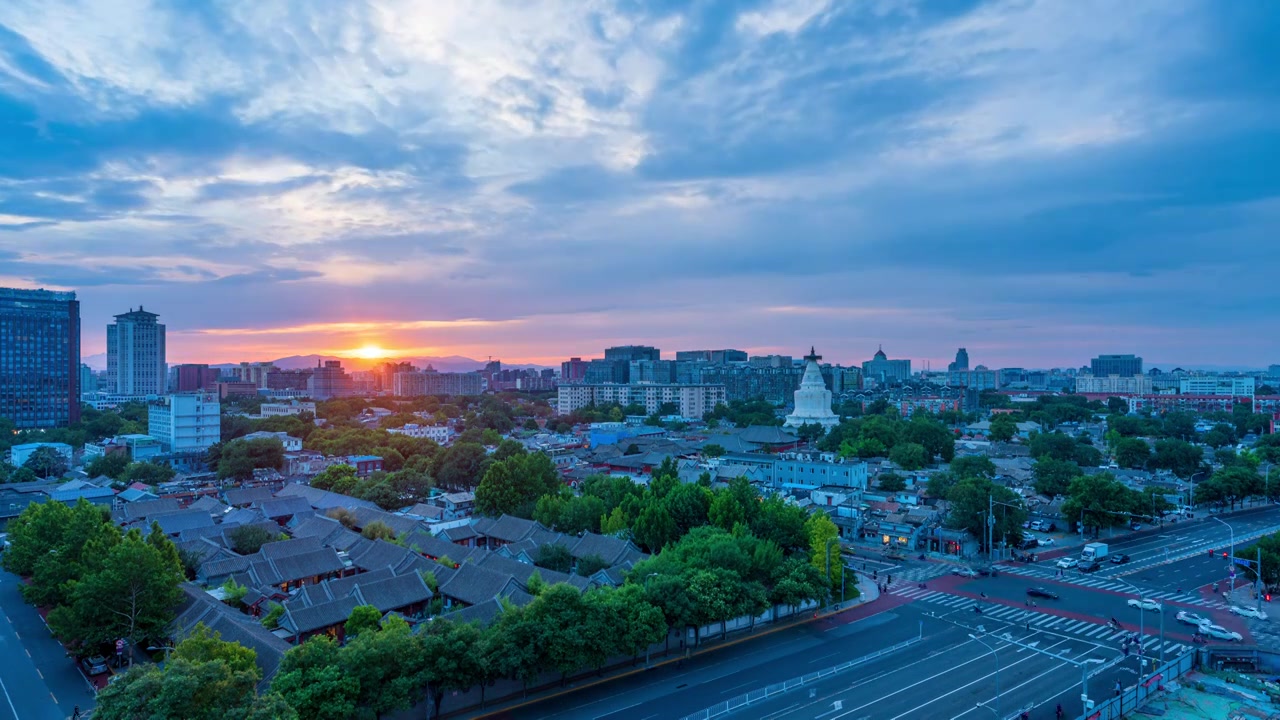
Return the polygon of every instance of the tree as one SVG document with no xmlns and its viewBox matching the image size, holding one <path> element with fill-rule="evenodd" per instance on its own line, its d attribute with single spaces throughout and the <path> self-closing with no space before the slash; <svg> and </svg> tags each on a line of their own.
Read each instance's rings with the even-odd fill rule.
<svg viewBox="0 0 1280 720">
<path fill-rule="evenodd" d="M 884 473 L 878 477 L 878 483 L 880 490 L 887 492 L 900 492 L 906 489 L 906 482 L 904 478 L 894 473 Z"/>
<path fill-rule="evenodd" d="M 1010 414 L 1006 413 L 1001 413 L 993 416 L 990 422 L 990 428 L 988 434 L 989 438 L 993 441 L 1000 442 L 1008 442 L 1016 435 L 1017 431 L 1016 422 Z"/>
<path fill-rule="evenodd" d="M 1156 442 L 1154 454 L 1150 461 L 1151 467 L 1168 469 L 1181 478 L 1189 478 L 1200 468 L 1203 457 L 1203 450 L 1199 447 L 1180 439 L 1163 439 Z"/>
<path fill-rule="evenodd" d="M 1263 478 L 1253 468 L 1237 466 L 1223 469 L 1216 472 L 1206 480 L 1195 486 L 1195 499 L 1196 503 L 1207 502 L 1220 502 L 1229 504 L 1233 510 L 1236 503 L 1251 495 L 1263 494 L 1264 488 Z"/>
<path fill-rule="evenodd" d="M 219 479 L 233 478 L 242 481 L 252 479 L 254 470 L 258 468 L 268 468 L 280 470 L 284 463 L 284 449 L 282 443 L 274 438 L 260 438 L 251 440 L 238 439 L 223 444 L 216 467 Z"/>
<path fill-rule="evenodd" d="M 1068 499 L 1062 504 L 1062 515 L 1072 522 L 1082 519 L 1084 526 L 1098 528 L 1122 525 L 1130 521 L 1132 514 L 1142 514 L 1150 507 L 1145 505 L 1147 498 L 1127 488 L 1112 475 L 1104 472 L 1089 476 L 1080 476 L 1071 481 L 1068 490 Z"/>
<path fill-rule="evenodd" d="M 568 548 L 559 543 L 541 544 L 538 548 L 535 564 L 539 567 L 563 573 L 569 573 L 572 567 L 573 558 Z"/>
<path fill-rule="evenodd" d="M 797 436 L 802 442 L 811 443 L 815 442 L 820 439 L 826 434 L 826 430 L 822 425 L 815 423 L 809 423 L 805 422 L 797 430 Z"/>
<path fill-rule="evenodd" d="M 1136 438 L 1123 438 L 1116 443 L 1115 452 L 1116 463 L 1124 468 L 1133 469 L 1144 469 L 1151 458 L 1150 446 L 1144 441 Z"/>
<path fill-rule="evenodd" d="M 329 465 L 310 481 L 310 486 L 319 489 L 340 492 L 337 488 L 343 487 L 349 489 L 354 488 L 357 481 L 356 470 L 354 466 L 346 464 Z"/>
<path fill-rule="evenodd" d="M 432 473 L 439 485 L 454 490 L 464 490 L 469 491 L 475 489 L 484 475 L 488 459 L 487 452 L 482 444 L 464 442 L 456 442 L 437 455 Z"/>
<path fill-rule="evenodd" d="M 811 561 L 814 568 L 820 571 L 829 583 L 838 581 L 838 570 L 842 562 L 841 547 L 838 541 L 839 534 L 838 529 L 826 513 L 819 512 L 811 515 L 804 525 L 809 544 Z M 828 592 L 832 586 L 828 585 Z"/>
<path fill-rule="evenodd" d="M 942 424 L 922 413 L 912 418 L 910 422 L 906 423 L 903 436 L 906 441 L 920 445 L 924 450 L 926 457 L 926 464 L 932 461 L 934 457 L 940 457 L 943 462 L 949 462 L 955 457 L 955 435 Z"/>
<path fill-rule="evenodd" d="M 1196 437 L 1195 423 L 1197 418 L 1191 413 L 1174 411 L 1167 413 L 1163 419 L 1163 430 L 1166 437 L 1182 440 L 1190 440 Z"/>
<path fill-rule="evenodd" d="M 172 480 L 176 473 L 174 469 L 168 466 L 152 462 L 131 462 L 122 473 L 120 480 L 127 483 L 139 482 L 150 485 L 157 485 Z"/>
<path fill-rule="evenodd" d="M 376 632 L 381 629 L 382 613 L 373 605 L 359 605 L 353 609 L 345 625 L 345 633 L 348 638 L 352 638 L 367 632 Z"/>
<path fill-rule="evenodd" d="M 1026 511 L 1021 506 L 1021 500 L 1013 491 L 983 478 L 966 478 L 958 481 L 949 491 L 946 498 L 952 506 L 946 522 L 949 527 L 967 530 L 976 537 L 982 538 L 985 547 L 986 523 L 989 511 L 995 514 L 995 523 L 992 529 L 993 542 L 1012 542 L 1021 537 L 1021 525 L 1026 516 Z M 992 505 L 988 500 L 994 500 L 1006 505 Z"/>
<path fill-rule="evenodd" d="M 1202 439 L 1204 443 L 1215 449 L 1233 445 L 1236 441 L 1236 435 L 1234 426 L 1226 423 L 1218 423 L 1203 435 Z"/>
<path fill-rule="evenodd" d="M 431 622 L 422 634 L 424 676 L 432 702 L 433 716 L 439 717 L 441 703 L 447 691 L 465 692 L 482 680 L 484 676 L 483 640 L 481 631 L 474 624 L 458 624 L 445 619 L 439 619 Z"/>
<path fill-rule="evenodd" d="M 1071 481 L 1082 474 L 1080 467 L 1074 462 L 1055 459 L 1046 455 L 1037 460 L 1032 469 L 1036 492 L 1045 496 L 1052 497 L 1066 494 Z"/>
<path fill-rule="evenodd" d="M 508 514 L 531 519 L 539 497 L 558 492 L 563 485 L 548 456 L 540 452 L 527 455 L 514 457 L 490 465 L 475 492 L 476 512 L 493 517 Z"/>
<path fill-rule="evenodd" d="M 105 476 L 115 479 L 120 479 L 130 462 L 128 454 L 123 452 L 114 452 L 98 456 L 85 465 L 85 472 L 91 478 Z"/>
<path fill-rule="evenodd" d="M 391 541 L 396 538 L 396 532 L 382 521 L 373 521 L 365 525 L 360 534 L 365 538 L 371 540 L 384 540 Z"/>
<path fill-rule="evenodd" d="M 904 470 L 912 471 L 924 468 L 929 461 L 924 447 L 916 443 L 907 442 L 896 445 L 890 452 L 890 460 Z"/>
<path fill-rule="evenodd" d="M 396 615 L 390 615 L 383 623 L 379 632 L 362 632 L 339 651 L 339 662 L 345 674 L 355 679 L 359 686 L 358 705 L 379 718 L 385 713 L 406 709 L 420 696 L 425 686 L 425 659 L 419 637 L 412 632 L 407 622 Z"/>
<path fill-rule="evenodd" d="M 242 555 L 250 555 L 258 552 L 263 545 L 275 539 L 275 535 L 270 531 L 259 525 L 242 525 L 231 529 L 226 535 L 231 542 L 233 551 Z"/>
<path fill-rule="evenodd" d="M 134 668 L 99 693 L 94 716 L 111 720 L 131 720 L 142 717 L 154 720 L 219 720 L 223 718 L 240 718 L 246 720 L 296 720 L 299 714 L 277 694 L 258 696 L 256 686 L 263 676 L 256 664 L 256 652 L 237 643 L 222 641 L 217 633 L 210 631 L 201 624 L 197 626 L 192 635 L 178 644 L 163 667 L 147 665 Z"/>
<path fill-rule="evenodd" d="M 997 468 L 990 458 L 984 455 L 970 455 L 956 458 L 950 462 L 949 470 L 958 478 L 976 477 L 981 478 L 994 478 L 997 472 Z"/>
<path fill-rule="evenodd" d="M 579 559 L 577 563 L 576 573 L 581 576 L 586 577 L 590 577 L 601 570 L 606 569 L 610 567 L 610 563 L 597 554 L 590 554 Z"/>
<path fill-rule="evenodd" d="M 1108 413 L 1125 415 L 1128 411 L 1128 402 L 1124 398 L 1118 397 L 1109 397 L 1107 400 Z"/>
<path fill-rule="evenodd" d="M 713 458 L 721 457 L 725 455 L 727 451 L 722 445 L 715 443 L 708 443 L 702 447 L 701 453 L 706 457 Z"/>
<path fill-rule="evenodd" d="M 146 541 L 137 530 L 130 530 L 103 558 L 101 568 L 73 584 L 69 605 L 57 607 L 49 614 L 48 623 L 55 634 L 67 641 L 88 645 L 99 645 L 124 637 L 132 652 L 132 644 L 148 637 L 161 637 L 174 617 L 174 611 L 182 596 L 179 585 L 185 578 L 175 548 L 170 554 Z"/>
<path fill-rule="evenodd" d="M 53 447 L 44 446 L 36 449 L 24 462 L 23 467 L 34 472 L 37 476 L 46 479 L 63 477 L 69 469 L 67 459 Z"/>
<path fill-rule="evenodd" d="M 360 687 L 358 680 L 345 674 L 339 663 L 339 647 L 334 639 L 326 636 L 315 636 L 285 653 L 271 687 L 273 691 L 280 694 L 304 718 L 311 720 L 346 720 L 355 716 Z"/>
<path fill-rule="evenodd" d="M 626 456 L 635 455 L 641 454 L 642 452 L 638 445 L 634 443 L 630 443 L 625 450 L 623 454 Z"/>
<path fill-rule="evenodd" d="M 1051 433 L 1035 433 L 1029 438 L 1028 447 L 1033 458 L 1039 459 L 1047 457 L 1059 461 L 1078 461 L 1082 446 L 1079 442 L 1064 433 L 1055 431 Z"/>
<path fill-rule="evenodd" d="M 773 542 L 788 554 L 800 551 L 808 547 L 808 538 L 805 527 L 806 515 L 804 510 L 776 495 L 771 495 L 758 503 L 758 512 L 750 524 L 751 533 L 765 542 Z"/>
</svg>

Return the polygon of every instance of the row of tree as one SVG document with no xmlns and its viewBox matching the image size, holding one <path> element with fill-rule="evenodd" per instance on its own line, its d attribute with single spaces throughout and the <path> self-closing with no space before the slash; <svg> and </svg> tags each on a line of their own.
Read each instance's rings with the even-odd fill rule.
<svg viewBox="0 0 1280 720">
<path fill-rule="evenodd" d="M 185 577 L 176 547 L 155 523 L 145 537 L 137 528 L 124 533 L 111 521 L 108 511 L 81 499 L 73 507 L 60 502 L 33 503 L 8 525 L 10 548 L 2 555 L 5 569 L 30 579 L 21 589 L 25 600 L 32 605 L 52 608 L 47 620 L 53 633 L 84 656 L 105 650 L 117 639 L 125 639 L 129 647 L 143 639 L 159 640 L 164 638 L 182 593 L 178 587 Z"/>
<path fill-rule="evenodd" d="M 918 470 L 939 460 L 950 463 L 955 454 L 955 434 L 946 425 L 926 413 L 919 413 L 904 421 L 892 408 L 884 414 L 871 414 L 841 422 L 818 440 L 816 445 L 822 450 L 839 453 L 843 457 L 856 457 L 860 458 L 887 457 L 905 470 Z"/>
</svg>

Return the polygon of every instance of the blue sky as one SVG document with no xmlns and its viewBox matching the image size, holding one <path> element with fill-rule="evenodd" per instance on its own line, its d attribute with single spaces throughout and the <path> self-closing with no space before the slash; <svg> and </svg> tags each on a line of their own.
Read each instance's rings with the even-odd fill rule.
<svg viewBox="0 0 1280 720">
<path fill-rule="evenodd" d="M 81 293 L 85 354 L 100 352 L 109 316 L 143 303 L 169 325 L 170 360 L 223 362 L 380 345 L 413 354 L 460 354 L 546 362 L 636 340 L 676 349 L 726 346 L 798 355 L 812 343 L 831 361 L 860 362 L 883 343 L 890 355 L 943 362 L 962 344 L 975 362 L 996 366 L 1078 366 L 1098 352 L 1135 352 L 1158 364 L 1262 366 L 1280 361 L 1280 54 L 1280 6 L 1268 0 L 981 2 L 759 0 L 748 2 L 376 2 L 310 3 L 9 0 L 0 4 L 0 286 L 67 288 Z"/>
</svg>

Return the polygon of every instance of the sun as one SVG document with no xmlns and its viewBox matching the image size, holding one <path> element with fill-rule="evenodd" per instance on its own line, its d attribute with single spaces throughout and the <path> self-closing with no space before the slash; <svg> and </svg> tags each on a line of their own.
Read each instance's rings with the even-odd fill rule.
<svg viewBox="0 0 1280 720">
<path fill-rule="evenodd" d="M 380 359 L 389 357 L 391 353 L 387 350 L 377 345 L 367 344 L 352 351 L 352 353 L 355 357 L 363 359 Z"/>
</svg>

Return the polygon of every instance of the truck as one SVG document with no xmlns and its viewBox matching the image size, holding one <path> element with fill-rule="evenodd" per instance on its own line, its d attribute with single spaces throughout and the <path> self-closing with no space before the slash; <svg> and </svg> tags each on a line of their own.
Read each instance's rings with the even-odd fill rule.
<svg viewBox="0 0 1280 720">
<path fill-rule="evenodd" d="M 1095 561 L 1100 561 L 1108 555 L 1108 547 L 1106 543 L 1094 542 L 1085 545 L 1082 551 L 1081 559 L 1086 562 Z"/>
</svg>

